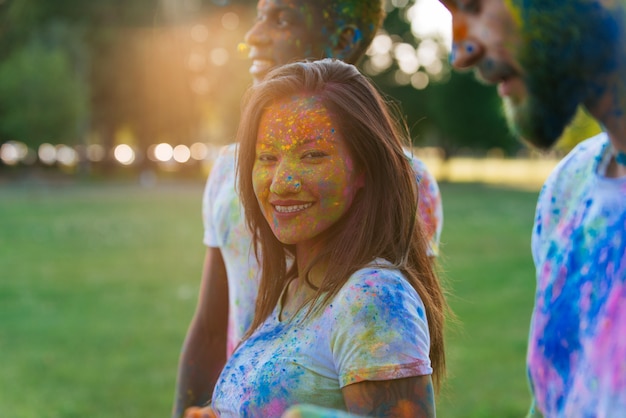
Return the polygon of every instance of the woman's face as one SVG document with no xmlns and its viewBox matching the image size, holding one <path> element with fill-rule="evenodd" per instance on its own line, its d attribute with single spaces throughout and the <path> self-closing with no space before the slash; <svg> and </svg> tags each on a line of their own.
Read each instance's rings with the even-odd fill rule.
<svg viewBox="0 0 626 418">
<path fill-rule="evenodd" d="M 256 141 L 256 157 L 252 173 L 253 188 L 264 216 L 278 240 L 285 244 L 314 245 L 317 237 L 335 223 L 348 211 L 357 192 L 363 184 L 363 178 L 356 170 L 344 138 L 336 128 L 328 111 L 316 98 L 309 95 L 300 95 L 275 102 L 265 110 L 261 118 Z"/>
</svg>

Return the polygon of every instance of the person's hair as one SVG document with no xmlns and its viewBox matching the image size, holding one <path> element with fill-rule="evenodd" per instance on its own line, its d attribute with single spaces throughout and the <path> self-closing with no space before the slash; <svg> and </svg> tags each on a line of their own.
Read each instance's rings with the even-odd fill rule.
<svg viewBox="0 0 626 418">
<path fill-rule="evenodd" d="M 353 25 L 358 32 L 356 36 L 361 41 L 357 47 L 343 60 L 351 64 L 356 64 L 364 55 L 375 36 L 377 32 L 381 27 L 386 14 L 383 0 L 312 0 L 319 1 L 319 8 L 325 7 L 331 10 L 335 17 L 334 21 L 344 26 Z"/>
<path fill-rule="evenodd" d="M 522 43 L 517 55 L 520 64 L 525 70 L 525 83 L 529 92 L 528 100 L 511 125 L 514 131 L 534 141 L 530 143 L 542 149 L 548 149 L 560 138 L 565 128 L 573 119 L 580 104 L 594 104 L 598 98 L 606 93 L 605 79 L 610 74 L 626 74 L 626 1 L 603 2 L 595 0 L 513 0 L 513 5 L 519 15 Z"/>
<path fill-rule="evenodd" d="M 303 266 L 307 284 L 318 291 L 306 315 L 314 315 L 335 296 L 353 273 L 369 264 L 376 258 L 385 259 L 402 272 L 420 296 L 425 306 L 431 340 L 430 357 L 434 372 L 433 379 L 437 388 L 445 373 L 444 338 L 443 334 L 444 318 L 447 307 L 441 285 L 435 272 L 434 262 L 427 254 L 427 241 L 418 211 L 418 194 L 417 183 L 410 161 L 403 149 L 403 143 L 407 138 L 405 125 L 390 112 L 391 103 L 386 102 L 373 85 L 352 65 L 331 58 L 317 61 L 293 63 L 274 69 L 264 81 L 247 92 L 237 138 L 239 145 L 237 166 L 239 191 L 248 226 L 253 234 L 256 253 L 262 267 L 262 274 L 254 319 L 245 339 L 270 315 L 287 283 L 297 276 L 297 261 L 294 254 L 294 246 L 281 243 L 275 236 L 263 215 L 253 189 L 252 179 L 257 133 L 261 117 L 267 108 L 281 99 L 305 95 L 315 97 L 327 110 L 335 126 L 344 139 L 357 170 L 364 174 L 364 185 L 357 193 L 348 211 L 324 233 L 324 244 L 315 259 L 307 266 Z M 312 266 L 323 260 L 329 264 L 319 289 L 307 279 Z M 288 270 L 288 261 L 294 259 L 293 265 Z"/>
</svg>

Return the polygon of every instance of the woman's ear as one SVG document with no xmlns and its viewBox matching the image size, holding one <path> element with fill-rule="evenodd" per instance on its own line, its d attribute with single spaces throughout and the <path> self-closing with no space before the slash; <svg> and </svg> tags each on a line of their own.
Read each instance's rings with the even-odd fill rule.
<svg viewBox="0 0 626 418">
<path fill-rule="evenodd" d="M 341 28 L 337 32 L 333 50 L 333 57 L 343 61 L 351 61 L 349 60 L 360 45 L 361 41 L 361 32 L 355 25 L 349 25 Z"/>
</svg>

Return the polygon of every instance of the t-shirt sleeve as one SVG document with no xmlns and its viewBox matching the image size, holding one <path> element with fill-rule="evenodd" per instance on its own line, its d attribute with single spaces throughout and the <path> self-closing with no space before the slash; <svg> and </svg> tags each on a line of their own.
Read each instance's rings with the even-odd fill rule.
<svg viewBox="0 0 626 418">
<path fill-rule="evenodd" d="M 363 381 L 379 381 L 433 374 L 429 357 L 430 338 L 424 306 L 416 291 L 397 270 L 367 268 L 355 273 L 333 301 L 336 321 L 331 334 L 331 347 L 341 387 Z"/>
<path fill-rule="evenodd" d="M 439 246 L 441 233 L 443 225 L 443 209 L 441 196 L 439 188 L 435 178 L 428 170 L 425 164 L 414 155 L 410 155 L 411 159 L 411 163 L 417 179 L 418 183 L 419 196 L 418 207 L 429 242 L 429 255 L 436 256 L 439 254 Z"/>
<path fill-rule="evenodd" d="M 214 219 L 214 208 L 220 192 L 220 188 L 232 183 L 226 181 L 226 178 L 233 169 L 234 159 L 234 146 L 225 146 L 220 151 L 209 174 L 204 190 L 202 202 L 202 216 L 204 229 L 203 242 L 207 247 L 220 247 L 219 237 Z"/>
</svg>

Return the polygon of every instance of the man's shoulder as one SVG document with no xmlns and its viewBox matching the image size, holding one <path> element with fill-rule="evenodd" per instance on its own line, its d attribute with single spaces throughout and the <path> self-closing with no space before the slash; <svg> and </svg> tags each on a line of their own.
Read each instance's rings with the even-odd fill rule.
<svg viewBox="0 0 626 418">
<path fill-rule="evenodd" d="M 236 143 L 232 143 L 230 144 L 224 145 L 219 148 L 218 157 L 217 155 L 217 160 L 223 159 L 234 160 L 236 156 L 238 148 L 238 144 Z"/>
<path fill-rule="evenodd" d="M 404 148 L 404 152 L 407 157 L 410 161 L 413 169 L 417 174 L 428 173 L 428 170 L 424 162 L 417 156 L 413 150 L 408 148 Z"/>
<path fill-rule="evenodd" d="M 213 162 L 213 165 L 209 174 L 209 181 L 212 178 L 217 178 L 219 182 L 223 182 L 225 177 L 233 174 L 235 170 L 235 163 L 237 151 L 237 144 L 228 144 L 220 148 L 218 153 Z"/>
<path fill-rule="evenodd" d="M 577 200 L 593 189 L 594 180 L 608 143 L 608 137 L 604 132 L 583 141 L 575 147 L 560 161 L 546 180 L 541 190 L 537 205 L 545 210 L 552 210 L 553 206 L 567 207 L 572 200 Z"/>
<path fill-rule="evenodd" d="M 565 157 L 563 161 L 566 163 L 571 162 L 581 162 L 585 163 L 599 160 L 602 157 L 606 147 L 609 143 L 608 135 L 604 132 L 582 141 L 573 148 Z"/>
</svg>

